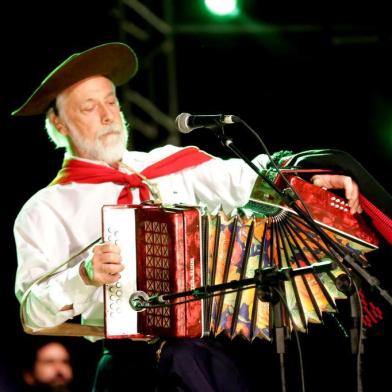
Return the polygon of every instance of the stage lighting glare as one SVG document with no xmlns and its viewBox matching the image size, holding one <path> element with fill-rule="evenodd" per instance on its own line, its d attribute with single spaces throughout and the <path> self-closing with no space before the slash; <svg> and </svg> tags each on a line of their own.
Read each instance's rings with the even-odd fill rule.
<svg viewBox="0 0 392 392">
<path fill-rule="evenodd" d="M 223 16 L 234 16 L 238 14 L 238 4 L 237 0 L 205 0 L 205 4 L 208 10 L 212 13 L 216 15 Z"/>
</svg>

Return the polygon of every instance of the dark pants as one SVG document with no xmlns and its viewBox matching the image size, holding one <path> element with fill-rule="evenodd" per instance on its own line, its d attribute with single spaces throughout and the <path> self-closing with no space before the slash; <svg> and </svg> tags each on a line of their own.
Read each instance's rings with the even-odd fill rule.
<svg viewBox="0 0 392 392">
<path fill-rule="evenodd" d="M 238 370 L 232 361 L 225 353 L 219 342 L 211 339 L 189 339 L 175 339 L 167 341 L 162 350 L 159 361 L 156 360 L 156 353 L 160 343 L 150 345 L 144 342 L 121 341 L 106 341 L 104 353 L 98 365 L 93 392 L 115 392 L 140 391 L 147 392 L 151 391 L 164 392 L 175 391 L 182 392 L 240 392 L 247 391 L 245 384 L 242 380 Z"/>
</svg>

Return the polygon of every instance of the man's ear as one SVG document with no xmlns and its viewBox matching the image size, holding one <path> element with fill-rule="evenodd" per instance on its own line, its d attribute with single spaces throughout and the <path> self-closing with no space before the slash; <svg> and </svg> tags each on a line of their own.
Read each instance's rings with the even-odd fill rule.
<svg viewBox="0 0 392 392">
<path fill-rule="evenodd" d="M 69 134 L 68 129 L 61 119 L 59 117 L 54 111 L 55 110 L 51 110 L 48 116 L 50 121 L 62 135 L 66 136 Z"/>
</svg>

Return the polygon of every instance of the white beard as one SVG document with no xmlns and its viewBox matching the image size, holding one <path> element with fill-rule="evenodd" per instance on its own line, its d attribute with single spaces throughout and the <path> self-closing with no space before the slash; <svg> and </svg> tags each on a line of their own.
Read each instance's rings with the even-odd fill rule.
<svg viewBox="0 0 392 392">
<path fill-rule="evenodd" d="M 84 158 L 92 160 L 103 161 L 111 165 L 121 160 L 126 149 L 128 138 L 128 133 L 124 120 L 122 125 L 112 125 L 103 127 L 102 129 L 98 131 L 93 141 L 86 140 L 82 137 L 69 126 L 69 130 L 73 145 L 79 152 L 79 155 Z"/>
</svg>

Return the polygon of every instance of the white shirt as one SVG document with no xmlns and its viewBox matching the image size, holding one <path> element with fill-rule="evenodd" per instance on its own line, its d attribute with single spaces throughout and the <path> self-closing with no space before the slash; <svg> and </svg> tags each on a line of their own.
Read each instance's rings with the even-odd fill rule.
<svg viewBox="0 0 392 392">
<path fill-rule="evenodd" d="M 50 186 L 39 191 L 23 206 L 15 221 L 14 232 L 17 250 L 18 264 L 15 287 L 16 296 L 20 301 L 27 288 L 40 277 L 74 255 L 101 236 L 101 207 L 106 204 L 115 204 L 123 186 L 108 182 L 99 184 L 88 184 L 74 183 Z M 183 203 L 191 205 L 205 205 L 210 212 L 221 207 L 226 213 L 245 204 L 248 200 L 257 175 L 246 163 L 238 159 L 223 160 L 215 158 L 197 166 L 152 180 L 158 187 L 162 202 L 166 204 Z M 27 299 L 27 326 L 35 330 L 58 325 L 78 315 L 82 315 L 82 323 L 99 326 L 103 326 L 103 288 L 86 285 L 79 274 L 79 263 L 89 256 L 86 252 L 72 262 L 69 268 L 64 268 L 52 277 L 34 287 Z M 124 153 L 123 162 L 137 172 L 179 150 L 179 147 L 166 146 L 147 153 L 134 151 Z M 260 155 L 252 161 L 259 167 L 265 166 L 268 156 Z M 139 192 L 136 188 L 132 192 L 135 205 L 139 203 Z M 73 310 L 60 311 L 64 306 L 73 304 Z"/>
</svg>

